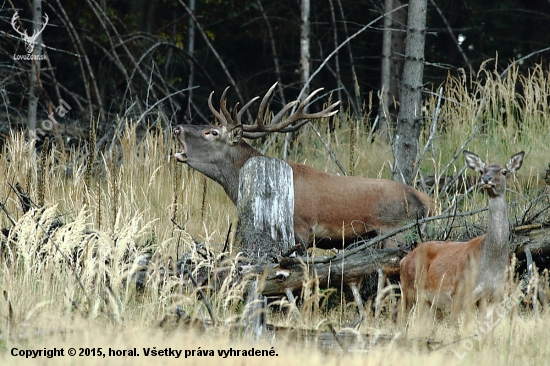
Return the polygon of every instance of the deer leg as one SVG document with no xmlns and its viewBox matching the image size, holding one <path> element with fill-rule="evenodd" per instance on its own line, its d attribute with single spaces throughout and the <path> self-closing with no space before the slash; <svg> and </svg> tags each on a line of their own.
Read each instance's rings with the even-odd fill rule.
<svg viewBox="0 0 550 366">
<path fill-rule="evenodd" d="M 378 330 L 380 325 L 379 323 L 380 307 L 381 296 L 382 298 L 382 293 L 383 285 L 385 280 L 385 276 L 383 272 L 382 268 L 379 267 L 377 270 L 378 276 L 377 291 L 377 295 L 375 301 L 375 326 Z"/>
<path fill-rule="evenodd" d="M 293 315 L 293 317 L 297 320 L 299 317 L 299 312 L 296 305 L 296 300 L 290 288 L 286 288 L 285 291 L 285 293 L 289 302 L 291 305 L 291 311 Z"/>
<path fill-rule="evenodd" d="M 361 323 L 365 317 L 363 301 L 362 300 L 358 290 L 357 283 L 353 282 L 349 284 L 348 285 L 352 291 L 353 296 L 355 301 L 358 308 L 359 316 L 351 323 L 355 326 L 354 327 L 361 324 Z"/>
</svg>

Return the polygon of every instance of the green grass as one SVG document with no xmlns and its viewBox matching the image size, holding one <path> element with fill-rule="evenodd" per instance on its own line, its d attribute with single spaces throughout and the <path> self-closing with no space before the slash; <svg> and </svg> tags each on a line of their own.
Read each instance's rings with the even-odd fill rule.
<svg viewBox="0 0 550 366">
<path fill-rule="evenodd" d="M 204 333 L 201 319 L 209 315 L 191 286 L 166 272 L 182 253 L 191 251 L 194 237 L 216 254 L 220 254 L 230 224 L 236 222 L 236 209 L 219 185 L 205 179 L 201 174 L 173 161 L 169 154 L 179 149 L 172 137 L 154 128 L 142 139 L 137 138 L 135 128 L 129 122 L 111 154 L 99 152 L 92 167 L 90 185 L 86 185 L 86 148 L 64 153 L 56 146 L 47 157 L 44 172 L 44 208 L 23 215 L 16 197 L 7 183 L 21 182 L 35 201 L 39 194 L 37 181 L 40 162 L 32 144 L 16 133 L 7 148 L 10 160 L 0 159 L 0 175 L 6 178 L 0 188 L 0 198 L 16 222 L 9 239 L 9 247 L 0 263 L 0 287 L 3 293 L 0 303 L 0 360 L 28 364 L 33 361 L 10 356 L 10 348 L 77 347 L 128 348 L 150 346 L 186 349 L 226 349 L 231 346 L 251 347 L 251 343 L 230 329 L 242 309 L 242 288 L 231 288 L 228 280 L 217 293 L 207 291 L 221 325 Z M 479 130 L 466 147 L 490 162 L 505 163 L 513 153 L 523 150 L 527 153 L 523 167 L 509 183 L 510 217 L 514 218 L 524 212 L 529 201 L 544 190 L 543 174 L 550 160 L 549 99 L 548 70 L 538 67 L 531 70 L 512 69 L 503 80 L 491 70 L 481 70 L 476 77 L 449 77 L 443 85 L 444 91 L 436 133 L 421 163 L 420 173 L 425 176 L 442 170 L 478 126 Z M 404 329 L 391 321 L 392 298 L 386 297 L 379 328 L 372 313 L 363 323 L 360 332 L 396 336 L 395 341 L 374 348 L 368 353 L 340 357 L 304 350 L 309 345 L 278 336 L 273 342 L 279 358 L 233 358 L 222 361 L 236 364 L 277 363 L 339 364 L 343 363 L 387 365 L 406 364 L 538 364 L 547 362 L 550 346 L 546 331 L 550 325 L 548 309 L 536 314 L 522 306 L 515 305 L 494 329 L 464 353 L 464 342 L 478 331 L 474 322 L 462 320 L 457 326 L 444 319 L 421 320 L 412 315 Z M 327 121 L 314 122 L 341 163 L 350 171 L 350 125 L 355 124 L 353 171 L 359 176 L 390 178 L 389 163 L 393 161 L 390 146 L 379 138 L 367 142 L 370 127 L 342 112 L 335 122 L 335 131 L 329 131 Z M 340 305 L 327 309 L 323 302 L 332 291 L 318 290 L 312 277 L 302 296 L 298 320 L 288 312 L 273 312 L 269 321 L 277 325 L 325 330 L 328 321 L 338 329 L 355 318 L 356 308 L 339 297 Z M 313 131 L 305 126 L 288 155 L 288 160 L 303 163 L 331 173 L 341 173 Z M 129 280 L 137 272 L 144 257 L 151 257 L 150 277 L 143 291 L 137 291 Z M 429 140 L 429 128 L 437 101 L 437 88 L 425 99 L 427 120 L 421 140 L 421 147 Z M 482 194 L 474 192 L 464 199 L 460 209 L 464 211 L 485 206 L 486 200 Z M 284 136 L 278 135 L 266 151 L 268 156 L 281 158 Z M 179 307 L 197 321 L 191 328 L 176 322 L 174 311 Z M 437 341 L 442 349 L 428 351 L 411 341 L 419 338 Z M 484 227 L 486 212 L 464 220 L 464 225 Z M 76 359 L 66 357 L 57 361 L 74 364 L 105 362 L 91 357 Z M 440 212 L 450 206 L 458 196 L 450 195 L 437 200 L 437 207 Z M 56 219 L 68 224 L 48 237 L 44 232 Z M 464 166 L 461 153 L 445 173 L 454 174 Z M 427 239 L 441 234 L 442 227 L 434 224 L 427 229 Z M 141 357 L 134 359 L 118 359 L 112 363 L 144 363 L 152 360 Z M 12 227 L 6 215 L 0 213 L 0 228 Z M 171 222 L 172 217 L 186 229 L 181 231 Z M 231 259 L 236 257 L 239 249 L 231 247 Z M 257 348 L 270 348 L 271 344 L 259 342 Z M 280 307 L 291 308 L 287 301 L 281 301 Z M 463 359 L 454 356 L 453 350 L 465 355 Z M 218 357 L 210 357 L 208 363 L 218 363 Z M 253 141 L 260 150 L 265 142 Z"/>
</svg>

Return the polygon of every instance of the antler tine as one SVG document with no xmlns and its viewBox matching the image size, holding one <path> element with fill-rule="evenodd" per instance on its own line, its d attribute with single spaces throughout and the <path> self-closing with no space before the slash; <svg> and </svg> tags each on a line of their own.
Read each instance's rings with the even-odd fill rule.
<svg viewBox="0 0 550 366">
<path fill-rule="evenodd" d="M 226 94 L 230 87 L 231 86 L 227 86 L 224 90 L 220 99 L 220 101 L 226 99 Z"/>
<path fill-rule="evenodd" d="M 222 94 L 220 101 L 220 106 L 221 112 L 224 116 L 226 120 L 228 128 L 229 127 L 233 127 L 239 124 L 239 122 L 235 121 L 227 109 L 227 103 L 226 94 L 230 87 L 228 86 L 224 91 Z M 235 108 L 234 113 L 238 107 L 239 102 L 235 106 Z"/>
<path fill-rule="evenodd" d="M 258 114 L 254 126 L 257 128 L 262 129 L 264 124 L 264 116 L 265 110 L 272 96 L 273 91 L 278 83 L 279 82 L 275 82 L 262 99 L 258 112 Z"/>
<path fill-rule="evenodd" d="M 223 126 L 224 125 L 227 126 L 227 121 L 224 116 L 222 116 L 218 111 L 217 112 L 213 106 L 212 101 L 212 97 L 214 93 L 214 91 L 212 91 L 208 99 L 208 105 L 210 110 L 217 120 L 221 122 Z"/>
<path fill-rule="evenodd" d="M 305 106 L 309 104 L 310 102 L 317 93 L 324 89 L 325 88 L 319 88 L 315 90 L 301 103 L 301 104 Z"/>
<path fill-rule="evenodd" d="M 340 104 L 340 100 L 336 102 L 319 112 L 313 113 L 305 113 L 303 112 L 315 95 L 324 88 L 319 88 L 314 91 L 302 102 L 300 104 L 295 114 L 291 115 L 289 118 L 295 117 L 294 121 L 302 118 L 313 119 L 325 117 L 329 117 L 337 113 L 339 110 L 332 111 L 332 109 Z"/>
<path fill-rule="evenodd" d="M 239 124 L 243 124 L 241 122 L 242 117 L 249 106 L 253 104 L 259 97 L 257 96 L 253 98 L 243 106 L 241 110 L 238 112 L 237 117 L 237 121 Z"/>
<path fill-rule="evenodd" d="M 329 117 L 337 113 L 338 113 L 339 110 L 331 110 L 340 104 L 340 100 L 331 105 L 321 111 L 314 113 L 301 113 L 301 117 L 297 119 L 315 119 L 325 117 Z"/>
<path fill-rule="evenodd" d="M 231 127 L 235 126 L 235 124 L 231 117 L 230 113 L 227 110 L 227 106 L 226 108 L 227 103 L 227 99 L 223 98 L 225 99 L 221 99 L 220 104 L 220 109 L 226 121 L 226 125 L 227 127 Z"/>
<path fill-rule="evenodd" d="M 238 117 L 238 110 L 239 102 L 237 102 L 234 107 L 233 111 L 232 122 L 236 125 L 237 125 L 241 124 L 240 119 Z"/>
</svg>

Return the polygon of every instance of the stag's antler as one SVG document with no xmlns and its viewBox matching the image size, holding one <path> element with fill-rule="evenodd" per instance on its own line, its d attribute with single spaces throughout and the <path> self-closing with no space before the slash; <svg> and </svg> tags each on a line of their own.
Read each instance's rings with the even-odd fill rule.
<svg viewBox="0 0 550 366">
<path fill-rule="evenodd" d="M 314 113 L 306 113 L 304 110 L 316 94 L 324 88 L 321 88 L 314 91 L 301 103 L 297 100 L 287 104 L 274 116 L 269 124 L 264 124 L 265 116 L 266 111 L 277 83 L 275 83 L 268 91 L 261 101 L 257 116 L 254 124 L 243 124 L 241 120 L 244 113 L 251 104 L 256 101 L 260 97 L 255 97 L 245 104 L 242 109 L 238 112 L 238 102 L 233 109 L 233 116 L 227 111 L 225 95 L 228 89 L 227 87 L 222 94 L 220 102 L 220 112 L 216 111 L 212 104 L 213 91 L 210 95 L 208 101 L 209 108 L 217 119 L 225 126 L 232 127 L 239 125 L 243 125 L 243 137 L 251 139 L 259 138 L 274 132 L 281 132 L 283 133 L 296 131 L 311 119 L 317 119 L 325 117 L 330 117 L 339 111 L 333 109 L 340 104 L 340 101 L 333 103 L 321 111 Z M 284 118 L 288 111 L 298 103 L 299 104 L 296 110 L 287 117 Z"/>
</svg>

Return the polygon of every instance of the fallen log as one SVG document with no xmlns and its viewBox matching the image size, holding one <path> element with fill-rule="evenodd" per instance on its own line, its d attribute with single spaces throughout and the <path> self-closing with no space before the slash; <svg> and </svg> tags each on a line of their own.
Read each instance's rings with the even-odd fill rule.
<svg viewBox="0 0 550 366">
<path fill-rule="evenodd" d="M 524 255 L 524 248 L 527 244 L 532 252 L 546 255 L 550 254 L 550 229 L 549 225 L 539 224 L 531 227 L 526 230 L 519 231 L 519 229 L 513 242 L 514 250 L 516 256 L 520 256 Z"/>
<path fill-rule="evenodd" d="M 353 252 L 348 255 L 345 251 L 332 257 L 309 258 L 305 257 L 291 258 L 280 258 L 279 262 L 265 265 L 243 265 L 241 268 L 244 275 L 254 274 L 261 277 L 259 289 L 263 296 L 286 296 L 287 289 L 293 291 L 300 291 L 304 282 L 309 279 L 315 277 L 317 284 L 323 288 L 338 287 L 342 284 L 359 283 L 366 275 L 376 274 L 380 267 L 386 276 L 398 275 L 400 259 L 408 253 L 402 249 L 383 249 L 363 248 L 365 249 Z"/>
<path fill-rule="evenodd" d="M 265 296 L 285 296 L 289 288 L 292 292 L 300 291 L 305 280 L 315 277 L 318 284 L 324 288 L 335 287 L 339 288 L 341 284 L 359 283 L 365 276 L 376 275 L 379 268 L 386 277 L 399 276 L 399 262 L 409 251 L 400 248 L 392 249 L 376 249 L 369 245 L 364 246 L 330 257 L 295 257 L 280 257 L 278 262 L 265 265 L 246 264 L 240 267 L 243 275 L 251 274 L 262 277 L 259 287 L 261 294 Z M 539 269 L 550 268 L 550 228 L 542 224 L 527 228 L 518 227 L 520 230 L 511 244 L 511 254 L 513 253 L 522 261 L 525 257 L 525 249 L 527 245 L 534 256 L 533 260 Z"/>
</svg>

